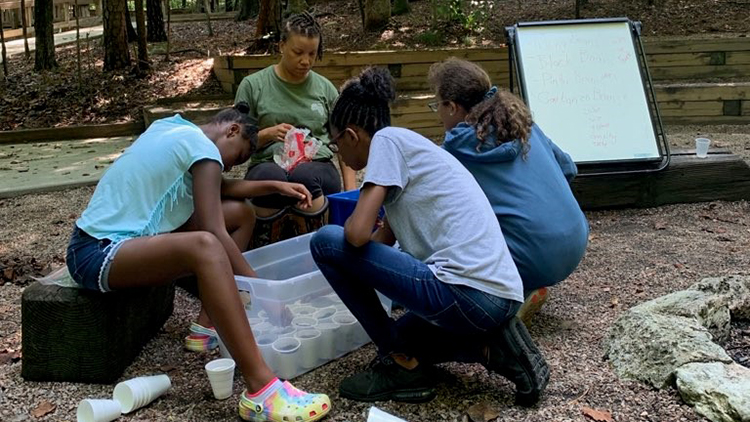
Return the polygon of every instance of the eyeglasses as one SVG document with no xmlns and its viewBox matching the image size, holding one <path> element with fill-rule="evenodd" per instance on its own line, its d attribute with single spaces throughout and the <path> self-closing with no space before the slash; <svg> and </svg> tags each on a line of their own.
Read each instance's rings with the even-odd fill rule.
<svg viewBox="0 0 750 422">
<path fill-rule="evenodd" d="M 438 110 L 439 103 L 438 101 L 434 101 L 427 104 L 427 105 L 432 112 L 437 112 Z"/>
<path fill-rule="evenodd" d="M 339 132 L 336 136 L 330 139 L 328 146 L 329 150 L 333 153 L 338 153 L 339 151 L 338 139 L 347 131 L 345 130 Z"/>
</svg>

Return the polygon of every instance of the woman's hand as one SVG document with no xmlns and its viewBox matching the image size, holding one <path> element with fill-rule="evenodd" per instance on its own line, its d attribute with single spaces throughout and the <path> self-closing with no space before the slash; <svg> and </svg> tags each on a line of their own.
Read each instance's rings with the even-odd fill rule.
<svg viewBox="0 0 750 422">
<path fill-rule="evenodd" d="M 295 127 L 290 124 L 283 123 L 270 127 L 264 129 L 259 132 L 259 140 L 263 142 L 260 142 L 265 145 L 271 142 L 284 142 L 285 137 L 288 131 Z"/>
<path fill-rule="evenodd" d="M 312 205 L 312 196 L 308 189 L 303 184 L 286 182 L 278 182 L 278 193 L 282 195 L 298 199 L 299 201 L 297 205 L 300 209 L 309 209 Z"/>
</svg>

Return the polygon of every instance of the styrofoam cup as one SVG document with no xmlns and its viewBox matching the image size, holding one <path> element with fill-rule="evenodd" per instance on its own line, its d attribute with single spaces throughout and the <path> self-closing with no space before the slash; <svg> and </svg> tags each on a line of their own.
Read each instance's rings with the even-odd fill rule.
<svg viewBox="0 0 750 422">
<path fill-rule="evenodd" d="M 706 158 L 710 144 L 711 143 L 710 139 L 704 138 L 695 138 L 696 148 L 696 156 L 700 158 Z"/>
<path fill-rule="evenodd" d="M 367 422 L 406 422 L 406 421 L 381 410 L 374 406 L 369 409 L 368 415 Z"/>
<path fill-rule="evenodd" d="M 150 403 L 163 394 L 171 387 L 171 381 L 167 375 L 161 373 L 161 375 L 138 377 L 118 383 L 115 387 L 113 394 L 113 398 L 120 403 L 122 409 L 122 413 L 127 414 Z"/>
<path fill-rule="evenodd" d="M 123 411 L 120 402 L 115 400 L 101 399 L 84 399 L 79 404 L 77 410 L 77 422 L 109 422 L 119 417 Z"/>
<path fill-rule="evenodd" d="M 209 379 L 212 389 L 215 398 L 221 400 L 229 398 L 232 394 L 235 365 L 234 360 L 225 358 L 216 359 L 206 364 L 205 369 Z"/>
</svg>

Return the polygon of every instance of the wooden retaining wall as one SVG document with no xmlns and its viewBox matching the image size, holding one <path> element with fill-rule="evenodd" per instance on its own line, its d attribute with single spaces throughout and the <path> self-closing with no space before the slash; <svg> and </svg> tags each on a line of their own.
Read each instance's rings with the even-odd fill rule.
<svg viewBox="0 0 750 422">
<path fill-rule="evenodd" d="M 656 96 L 664 122 L 679 124 L 750 124 L 750 37 L 713 39 L 644 40 L 650 72 L 656 87 Z M 431 64 L 451 56 L 461 57 L 478 63 L 487 70 L 494 82 L 501 86 L 509 87 L 508 50 L 504 47 L 483 49 L 455 49 L 408 51 L 353 52 L 328 54 L 316 65 L 315 70 L 327 77 L 337 86 L 349 78 L 358 74 L 363 67 L 370 65 L 387 66 L 396 80 L 398 92 L 403 95 L 403 100 L 394 107 L 394 116 L 397 122 L 411 128 L 426 128 L 428 133 L 436 131 L 436 116 L 429 114 L 425 104 L 432 99 L 425 95 L 429 90 L 426 74 Z M 221 56 L 214 60 L 214 71 L 226 93 L 233 94 L 244 76 L 278 62 L 278 56 L 252 55 L 248 56 Z"/>
</svg>

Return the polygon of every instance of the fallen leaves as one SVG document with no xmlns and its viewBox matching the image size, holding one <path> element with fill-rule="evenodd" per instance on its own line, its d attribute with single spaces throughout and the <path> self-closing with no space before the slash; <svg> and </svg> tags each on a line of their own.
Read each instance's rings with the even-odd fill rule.
<svg viewBox="0 0 750 422">
<path fill-rule="evenodd" d="M 18 362 L 21 358 L 21 354 L 20 350 L 8 349 L 4 349 L 6 350 L 0 351 L 0 365 Z"/>
<path fill-rule="evenodd" d="M 50 413 L 54 412 L 56 405 L 50 402 L 45 400 L 40 403 L 36 408 L 31 411 L 31 415 L 36 418 L 40 418 Z"/>
<path fill-rule="evenodd" d="M 480 402 L 470 407 L 467 411 L 468 416 L 472 422 L 488 422 L 493 420 L 499 417 L 500 413 L 488 402 Z"/>
<path fill-rule="evenodd" d="M 597 422 L 614 422 L 611 413 L 607 411 L 602 411 L 594 409 L 587 407 L 582 407 L 581 409 L 584 416 L 588 418 Z"/>
</svg>

